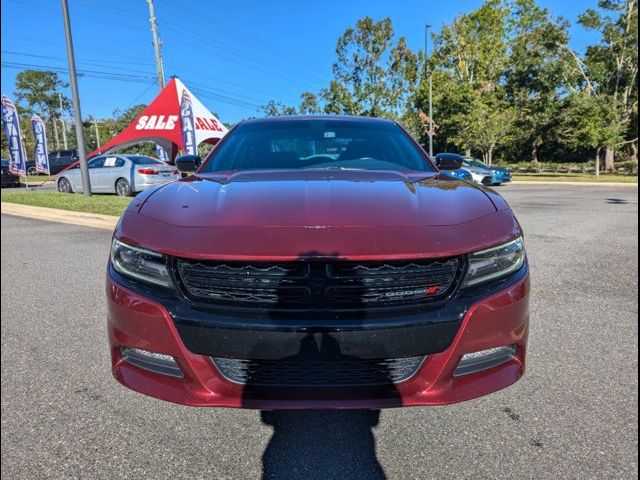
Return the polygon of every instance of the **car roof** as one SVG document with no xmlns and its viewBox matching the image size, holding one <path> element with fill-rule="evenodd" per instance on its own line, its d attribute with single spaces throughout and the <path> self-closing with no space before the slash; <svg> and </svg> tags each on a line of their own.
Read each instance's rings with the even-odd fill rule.
<svg viewBox="0 0 640 480">
<path fill-rule="evenodd" d="M 142 154 L 132 154 L 110 153 L 102 153 L 104 154 L 97 155 L 88 159 L 89 160 L 96 158 L 109 156 L 110 157 L 121 157 L 127 159 L 129 159 L 135 157 L 143 157 L 152 159 L 157 160 L 157 159 L 151 156 Z"/>
<path fill-rule="evenodd" d="M 441 153 L 439 153 L 435 155 L 435 158 L 448 158 L 465 159 L 460 154 L 445 152 Z"/>
<path fill-rule="evenodd" d="M 391 124 L 395 123 L 394 121 L 389 119 L 376 117 L 371 117 L 351 115 L 283 115 L 279 116 L 275 116 L 262 118 L 256 118 L 244 120 L 240 124 L 270 123 L 275 122 L 297 121 L 302 120 L 334 121 L 346 120 L 359 121 L 365 123 L 380 123 Z"/>
</svg>

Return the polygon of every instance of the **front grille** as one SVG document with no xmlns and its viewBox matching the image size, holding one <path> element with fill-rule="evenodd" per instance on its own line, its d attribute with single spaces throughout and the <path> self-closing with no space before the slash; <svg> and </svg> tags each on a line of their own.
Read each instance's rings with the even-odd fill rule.
<svg viewBox="0 0 640 480">
<path fill-rule="evenodd" d="M 493 177 L 491 176 L 485 176 L 481 181 L 482 184 L 485 185 L 491 185 L 493 182 Z"/>
<path fill-rule="evenodd" d="M 212 357 L 213 363 L 225 378 L 235 383 L 254 386 L 303 387 L 370 386 L 388 385 L 398 383 L 406 380 L 413 376 L 424 360 L 424 356 L 378 360 L 342 358 L 334 360 L 247 360 Z"/>
<path fill-rule="evenodd" d="M 177 259 L 175 263 L 176 277 L 184 293 L 194 301 L 239 307 L 257 307 L 279 309 L 365 309 L 379 307 L 419 306 L 446 298 L 455 288 L 461 276 L 463 262 L 458 257 L 434 260 L 394 261 L 386 262 L 306 261 L 267 263 L 218 262 Z"/>
</svg>

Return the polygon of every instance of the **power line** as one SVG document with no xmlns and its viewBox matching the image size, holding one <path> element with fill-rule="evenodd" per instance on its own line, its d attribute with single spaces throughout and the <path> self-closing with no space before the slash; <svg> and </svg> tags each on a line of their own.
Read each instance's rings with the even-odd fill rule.
<svg viewBox="0 0 640 480">
<path fill-rule="evenodd" d="M 214 82 L 224 84 L 247 91 L 263 94 L 273 98 L 270 92 L 258 89 L 210 75 L 204 74 L 200 71 L 191 70 L 174 64 L 165 64 L 171 67 L 174 71 L 179 72 L 181 77 L 183 72 L 190 73 L 197 76 L 200 79 L 210 79 Z M 152 62 L 145 62 L 137 61 L 125 62 L 118 60 L 78 60 L 78 64 L 94 65 L 103 66 L 111 66 L 107 64 L 144 65 L 152 66 Z M 49 55 L 40 55 L 27 52 L 22 52 L 2 50 L 3 54 L 13 55 L 53 60 L 63 60 L 63 57 L 53 57 Z M 94 49 L 77 47 L 76 50 L 81 50 L 108 55 L 121 56 L 125 58 L 133 59 L 146 60 L 140 57 Z M 23 37 L 12 35 L 2 34 L 2 36 L 14 38 L 21 40 L 28 40 L 40 44 L 47 44 L 55 46 L 63 46 L 62 44 L 28 37 Z M 226 91 L 223 89 L 216 89 L 222 92 L 231 94 L 235 93 L 239 97 L 260 102 L 260 100 L 233 92 Z M 147 74 L 146 71 L 119 68 L 118 70 L 130 72 Z M 276 99 L 286 101 L 290 103 L 296 100 L 287 99 L 280 97 L 275 97 Z M 212 88 L 210 85 L 205 88 Z M 189 85 L 193 84 L 189 81 Z"/>
<path fill-rule="evenodd" d="M 125 81 L 135 83 L 147 83 L 155 78 L 151 76 L 146 77 L 138 75 L 126 74 L 119 74 L 92 70 L 81 69 L 77 70 L 78 75 L 91 78 Z M 23 69 L 44 70 L 54 71 L 58 73 L 63 73 L 68 74 L 69 72 L 68 68 L 64 67 L 38 64 L 31 64 L 15 62 L 8 62 L 2 61 L 1 64 L 3 68 Z"/>
<path fill-rule="evenodd" d="M 137 103 L 144 95 L 148 93 L 151 88 L 156 84 L 152 83 L 146 87 L 138 96 L 136 96 L 134 100 L 130 102 L 128 106 L 125 108 L 125 112 L 127 110 Z"/>
<path fill-rule="evenodd" d="M 110 80 L 114 80 L 132 83 L 141 83 L 146 84 L 150 82 L 155 82 L 155 78 L 151 76 L 146 77 L 127 74 L 120 74 L 91 70 L 79 69 L 77 72 L 79 76 L 91 78 Z M 205 97 L 217 100 L 217 101 L 250 110 L 255 111 L 259 108 L 259 105 L 250 103 L 227 96 L 203 89 L 196 88 L 192 90 L 199 95 Z M 68 74 L 68 68 L 46 65 L 31 64 L 1 61 L 3 68 L 46 70 Z"/>
<path fill-rule="evenodd" d="M 190 16 L 194 21 L 207 26 L 213 24 L 217 26 L 217 30 L 224 30 L 228 35 L 236 38 L 240 41 L 248 44 L 254 48 L 259 48 L 276 56 L 278 56 L 286 60 L 295 60 L 298 64 L 302 62 L 306 63 L 315 70 L 326 66 L 310 58 L 268 42 L 260 38 L 234 28 L 222 22 L 218 19 L 214 18 L 203 13 L 189 8 L 181 4 L 178 10 L 174 7 L 175 15 Z M 170 4 L 164 5 L 170 8 L 176 4 Z"/>
<path fill-rule="evenodd" d="M 164 63 L 169 66 L 176 72 L 180 72 L 181 76 L 184 72 L 194 74 L 200 79 L 210 79 L 215 82 L 228 85 L 236 88 L 269 96 L 269 98 L 273 98 L 272 93 L 265 90 L 258 89 L 232 81 L 206 74 L 199 71 L 192 70 L 173 64 Z M 151 66 L 153 62 L 125 62 L 118 60 L 104 60 L 79 60 L 77 63 L 92 65 L 112 64 L 139 65 L 147 65 Z M 53 57 L 49 55 L 40 55 L 27 52 L 22 52 L 3 50 L 2 53 L 12 55 L 39 58 L 50 60 L 62 60 L 62 57 Z M 49 42 L 42 40 L 5 34 L 1 36 L 11 37 L 21 40 L 29 40 L 39 44 L 48 44 L 56 46 L 63 46 L 62 44 L 54 42 Z M 107 55 L 122 56 L 118 53 L 101 50 L 77 47 L 76 50 L 90 51 Z M 146 71 L 119 68 L 119 70 L 125 70 L 130 72 L 147 74 Z M 262 101 L 238 93 L 234 92 L 238 96 L 257 101 Z M 296 100 L 279 97 L 275 97 L 276 99 L 285 101 L 290 103 Z M 141 58 L 128 55 L 122 55 L 125 58 L 146 60 Z M 223 88 L 218 90 L 224 92 Z M 206 88 L 212 88 L 210 85 Z M 225 93 L 233 93 L 228 91 Z"/>
<path fill-rule="evenodd" d="M 245 62 L 239 61 L 237 57 L 230 56 L 219 49 L 216 50 L 216 58 L 224 58 L 233 63 L 239 64 L 260 72 L 295 83 L 306 88 L 310 85 L 298 81 L 304 77 L 308 81 L 316 83 L 318 79 L 303 72 L 286 65 L 279 64 L 261 57 L 253 55 L 241 50 L 234 46 L 220 41 L 214 42 L 209 38 L 191 31 L 190 37 L 199 37 L 203 41 L 217 47 L 224 47 L 225 50 L 236 55 L 251 60 L 251 64 Z M 110 24 L 115 24 L 105 19 L 79 14 L 73 15 L 89 19 L 98 22 Z M 177 38 L 164 35 L 165 38 L 171 39 L 175 42 L 180 42 L 202 51 L 202 49 L 192 43 Z M 117 12 L 103 6 L 89 5 L 83 5 L 88 8 L 110 12 L 115 14 Z M 164 22 L 178 31 L 183 27 L 170 22 Z M 273 68 L 277 71 L 269 71 L 256 67 L 256 63 L 269 68 Z M 118 22 L 117 25 L 138 30 L 140 28 Z M 24 5 L 36 6 L 22 0 L 13 0 Z M 142 17 L 133 15 L 129 15 L 131 18 L 142 19 Z M 317 71 L 317 66 L 315 66 L 313 71 Z M 203 23 L 195 19 L 196 23 Z M 300 65 L 298 60 L 295 65 Z M 56 12 L 56 9 L 48 9 Z M 282 74 L 288 71 L 288 75 Z"/>
<path fill-rule="evenodd" d="M 219 42 L 214 42 L 207 38 L 192 32 L 191 36 L 197 36 L 205 42 L 217 47 L 224 45 L 228 51 L 236 53 L 236 57 L 227 54 L 219 48 L 215 51 L 215 59 L 224 58 L 233 63 L 238 64 L 259 72 L 297 84 L 305 88 L 309 88 L 309 85 L 300 81 L 301 77 L 306 77 L 306 81 L 319 82 L 316 78 L 297 71 L 289 67 L 278 64 L 260 57 L 256 57 L 240 50 L 230 45 Z M 140 27 L 107 20 L 100 18 L 74 13 L 74 16 L 91 20 L 95 22 L 103 23 L 113 25 L 124 28 L 129 28 L 140 32 Z M 211 51 L 203 49 L 197 45 L 177 38 L 165 35 L 165 38 L 169 38 L 178 43 L 186 44 L 199 51 L 211 55 Z M 56 12 L 60 12 L 58 9 L 52 8 L 22 0 L 14 0 L 15 3 Z M 255 65 L 257 63 L 275 69 L 275 71 L 266 70 Z M 249 60 L 251 63 L 241 62 L 237 56 L 243 57 Z M 182 26 L 173 24 L 174 29 L 180 30 Z M 95 8 L 95 6 L 85 5 L 89 8 Z M 98 7 L 98 10 L 103 9 Z"/>
<path fill-rule="evenodd" d="M 91 48 L 79 47 L 75 49 L 84 51 L 97 53 L 119 57 L 137 60 L 136 64 L 147 64 L 152 65 L 152 63 L 146 58 L 129 55 L 118 52 L 114 52 Z M 32 37 L 26 37 L 15 35 L 6 34 L 2 33 L 1 36 L 10 38 L 14 38 L 23 42 L 27 42 L 39 44 L 45 44 L 64 47 L 63 43 L 49 41 Z"/>
<path fill-rule="evenodd" d="M 57 60 L 55 61 L 65 60 L 61 57 L 57 57 L 46 55 L 31 54 L 31 53 L 2 50 L 2 54 L 14 55 L 26 57 L 39 58 L 49 60 Z M 92 66 L 102 66 L 111 67 L 111 63 L 121 63 L 119 62 L 96 60 L 82 60 L 75 63 L 80 63 Z M 121 67 L 117 70 L 122 71 L 144 74 L 148 74 L 147 71 L 124 68 Z M 125 63 L 126 64 L 135 64 L 133 63 Z"/>
<path fill-rule="evenodd" d="M 201 89 L 200 90 L 218 98 L 223 98 L 227 100 L 244 104 L 244 106 L 258 107 L 258 105 L 261 100 L 243 95 L 236 94 L 233 97 L 233 93 L 222 89 L 215 88 L 195 82 L 189 82 L 189 86 L 194 86 Z M 60 58 L 41 55 L 7 51 L 3 50 L 2 53 L 39 58 L 42 58 L 50 60 L 63 60 Z M 152 78 L 147 76 L 147 72 L 137 70 L 125 69 L 118 69 L 122 71 L 144 74 L 145 78 Z M 99 74 L 101 79 L 102 77 L 111 72 L 91 72 Z M 60 68 L 64 70 L 64 67 L 46 67 L 49 68 Z M 245 101 L 247 100 L 259 103 L 252 103 Z M 84 70 L 79 70 L 79 73 L 84 73 Z M 86 63 L 84 62 L 76 62 L 79 63 Z M 7 64 L 11 62 L 4 62 Z"/>
<path fill-rule="evenodd" d="M 194 75 L 199 79 L 209 79 L 215 81 L 213 82 L 221 83 L 236 87 L 252 92 L 258 93 L 269 96 L 269 100 L 273 98 L 272 93 L 264 90 L 258 89 L 234 82 L 233 82 L 197 71 L 192 70 L 178 66 L 174 64 L 165 63 L 165 65 L 170 66 L 175 71 L 190 73 Z M 296 100 L 286 99 L 282 97 L 275 97 L 275 99 L 285 101 L 290 103 Z M 188 85 L 196 84 L 189 81 Z M 252 99 L 252 98 L 244 96 L 244 98 Z M 252 100 L 261 101 L 254 98 Z M 209 85 L 208 88 L 212 88 Z M 237 92 L 235 92 L 238 96 Z"/>
<path fill-rule="evenodd" d="M 182 39 L 166 35 L 165 38 L 173 41 L 174 43 L 187 45 L 207 56 L 217 59 L 224 58 L 232 62 L 246 67 L 252 70 L 272 76 L 291 83 L 294 83 L 303 87 L 307 88 L 308 84 L 303 83 L 298 80 L 296 76 L 284 75 L 280 73 L 266 70 L 262 68 L 258 67 L 253 64 L 240 61 L 236 58 L 230 57 L 220 50 L 213 51 L 209 49 L 205 49 L 200 46 Z"/>
<path fill-rule="evenodd" d="M 231 53 L 236 53 L 234 57 L 216 50 L 215 58 L 223 57 L 234 63 L 243 65 L 253 70 L 293 83 L 306 86 L 299 80 L 304 77 L 312 81 L 318 80 L 286 67 L 282 68 L 273 62 L 265 59 L 258 59 L 237 49 L 233 48 Z M 236 106 L 253 110 L 258 109 L 261 101 L 251 97 L 200 84 L 192 84 L 210 98 Z M 137 70 L 120 67 L 117 71 L 128 72 L 141 75 L 134 75 L 93 70 L 84 68 L 77 73 L 89 78 L 108 79 L 148 84 L 149 77 L 146 71 Z M 13 62 L 3 62 L 4 68 L 41 68 L 54 69 L 61 73 L 66 73 L 65 69 L 60 67 Z M 126 12 L 116 11 L 107 6 L 85 5 L 89 8 L 121 15 L 138 20 L 145 18 Z M 213 77 L 209 77 L 218 82 L 267 95 L 272 98 L 271 92 L 267 92 Z M 77 62 L 87 66 L 103 66 L 112 67 L 106 63 L 119 63 L 115 61 L 92 59 Z M 190 42 L 180 39 L 173 39 L 179 44 L 186 44 L 198 51 L 211 56 L 212 52 Z M 94 49 L 80 48 L 79 50 L 102 52 L 107 55 L 119 56 L 125 58 L 138 59 L 142 58 L 123 54 Z M 52 61 L 52 58 L 24 52 L 10 51 L 4 51 L 9 54 L 29 56 L 36 58 L 46 58 Z M 78 16 L 102 23 L 114 23 L 104 19 L 73 13 Z M 32 3 L 22 0 L 13 0 L 17 3 L 29 6 L 37 6 Z M 215 45 L 210 38 L 198 35 L 203 42 Z M 2 34 L 5 36 L 33 41 L 31 38 Z M 36 5 L 47 10 L 60 11 L 54 8 Z M 61 45 L 54 42 L 43 41 L 38 43 L 47 43 L 55 45 Z M 238 57 L 248 59 L 250 63 L 241 61 Z M 119 26 L 139 28 L 118 23 Z M 196 72 L 201 77 L 202 73 Z M 134 62 L 138 64 L 143 62 Z"/>
<path fill-rule="evenodd" d="M 214 40 L 210 37 L 196 31 L 190 33 L 189 38 L 197 40 L 215 47 L 214 51 L 208 53 L 215 53 L 216 58 L 225 58 L 235 63 L 257 69 L 256 65 L 272 69 L 271 71 L 261 70 L 265 73 L 274 74 L 274 69 L 278 76 L 285 76 L 299 83 L 299 80 L 305 80 L 316 86 L 321 82 L 315 75 L 318 69 L 310 67 L 301 70 L 299 62 L 295 62 L 290 60 L 285 64 L 266 58 L 264 55 L 251 53 L 238 47 L 220 40 Z M 180 26 L 174 23 L 165 21 L 164 23 L 174 30 L 179 30 Z M 186 43 L 183 38 L 169 37 L 165 35 L 165 38 L 171 38 L 175 42 L 181 42 Z M 245 59 L 251 62 L 250 64 L 240 61 L 239 58 Z M 194 48 L 200 48 L 192 44 Z M 194 20 L 195 23 L 201 23 Z"/>
<path fill-rule="evenodd" d="M 139 31 L 140 27 L 136 25 L 125 24 L 119 21 L 110 21 L 103 18 L 94 17 L 76 13 L 73 13 L 74 17 L 81 18 L 115 26 L 117 27 L 133 29 L 134 30 Z M 40 4 L 36 4 L 22 0 L 13 0 L 13 2 L 17 4 L 21 4 L 26 6 L 43 10 L 54 11 L 52 12 L 60 13 L 60 9 L 50 7 Z"/>
</svg>

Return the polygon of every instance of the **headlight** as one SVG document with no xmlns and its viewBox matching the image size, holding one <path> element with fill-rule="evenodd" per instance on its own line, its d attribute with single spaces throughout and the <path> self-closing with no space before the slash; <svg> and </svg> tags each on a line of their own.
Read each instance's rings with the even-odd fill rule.
<svg viewBox="0 0 640 480">
<path fill-rule="evenodd" d="M 164 255 L 151 251 L 128 245 L 114 239 L 112 243 L 111 256 L 111 263 L 114 269 L 122 275 L 149 283 L 168 287 L 172 285 L 171 279 L 167 267 L 166 257 Z"/>
<path fill-rule="evenodd" d="M 485 250 L 472 253 L 468 257 L 468 267 L 463 286 L 468 287 L 505 276 L 516 271 L 524 264 L 526 256 L 523 238 L 522 237 L 505 244 Z"/>
</svg>

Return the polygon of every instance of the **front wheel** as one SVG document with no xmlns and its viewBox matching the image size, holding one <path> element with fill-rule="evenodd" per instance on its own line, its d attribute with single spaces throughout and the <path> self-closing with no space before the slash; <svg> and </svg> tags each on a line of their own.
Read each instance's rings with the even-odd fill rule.
<svg viewBox="0 0 640 480">
<path fill-rule="evenodd" d="M 61 178 L 58 182 L 58 191 L 62 193 L 72 193 L 73 191 L 70 182 L 65 178 Z"/>
<path fill-rule="evenodd" d="M 38 175 L 38 172 L 35 166 L 32 166 L 28 167 L 26 172 L 28 176 L 34 176 Z"/>
<path fill-rule="evenodd" d="M 125 197 L 131 196 L 132 192 L 132 190 L 131 186 L 127 180 L 123 178 L 121 178 L 116 181 L 115 188 L 116 193 L 120 196 Z"/>
</svg>

